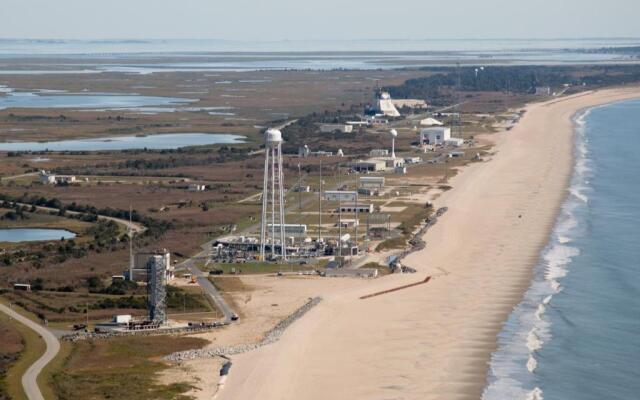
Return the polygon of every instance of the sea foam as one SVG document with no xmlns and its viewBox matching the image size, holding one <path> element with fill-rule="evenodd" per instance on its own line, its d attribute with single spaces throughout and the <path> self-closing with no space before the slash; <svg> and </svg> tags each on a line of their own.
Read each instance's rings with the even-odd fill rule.
<svg viewBox="0 0 640 400">
<path fill-rule="evenodd" d="M 573 173 L 567 197 L 563 203 L 548 245 L 542 251 L 539 263 L 535 269 L 534 279 L 523 300 L 513 311 L 499 336 L 499 348 L 492 356 L 487 386 L 482 396 L 482 400 L 501 400 L 506 399 L 543 400 L 543 392 L 538 385 L 536 371 L 541 361 L 538 354 L 546 342 L 552 339 L 551 322 L 545 318 L 546 309 L 552 306 L 553 296 L 564 290 L 560 281 L 568 274 L 571 260 L 580 254 L 580 248 L 569 245 L 576 235 L 580 234 L 581 222 L 575 213 L 588 203 L 589 180 L 592 169 L 590 165 L 588 143 L 585 138 L 585 120 L 591 110 L 587 110 L 578 114 L 574 119 L 575 130 L 574 163 Z"/>
</svg>

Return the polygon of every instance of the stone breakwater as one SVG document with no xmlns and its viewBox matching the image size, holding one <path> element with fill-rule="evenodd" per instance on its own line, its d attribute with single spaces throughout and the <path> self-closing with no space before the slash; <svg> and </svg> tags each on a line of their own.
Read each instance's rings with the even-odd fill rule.
<svg viewBox="0 0 640 400">
<path fill-rule="evenodd" d="M 412 237 L 409 241 L 409 248 L 398 254 L 394 265 L 392 265 L 394 272 L 416 272 L 415 269 L 402 265 L 402 262 L 406 256 L 414 252 L 422 250 L 426 247 L 426 243 L 422 238 L 429 228 L 430 228 L 436 224 L 438 220 L 448 209 L 447 207 L 441 207 L 431 217 L 427 218 L 418 230 L 412 234 Z"/>
<path fill-rule="evenodd" d="M 272 343 L 276 342 L 288 327 L 294 322 L 300 318 L 315 306 L 322 300 L 319 296 L 311 299 L 287 317 L 282 320 L 275 326 L 265 334 L 264 338 L 257 343 L 243 344 L 232 346 L 223 346 L 212 348 L 197 349 L 173 353 L 165 357 L 166 360 L 176 362 L 195 359 L 239 354 L 253 350 Z"/>
</svg>

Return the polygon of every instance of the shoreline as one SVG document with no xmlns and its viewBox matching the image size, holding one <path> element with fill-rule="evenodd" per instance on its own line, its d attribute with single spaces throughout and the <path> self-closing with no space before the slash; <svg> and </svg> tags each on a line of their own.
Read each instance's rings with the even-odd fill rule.
<svg viewBox="0 0 640 400">
<path fill-rule="evenodd" d="M 450 211 L 425 235 L 426 249 L 407 256 L 406 264 L 418 269 L 418 277 L 432 276 L 430 283 L 365 301 L 358 300 L 358 296 L 416 280 L 411 274 L 391 276 L 368 285 L 333 293 L 319 306 L 289 329 L 278 343 L 234 358 L 234 370 L 219 398 L 301 399 L 396 397 L 416 399 L 479 399 L 487 383 L 488 364 L 497 347 L 497 334 L 530 285 L 534 271 L 560 212 L 573 171 L 575 134 L 572 118 L 582 109 L 640 96 L 640 90 L 635 87 L 600 90 L 528 105 L 524 117 L 512 130 L 490 135 L 494 144 L 492 160 L 467 167 L 451 181 L 453 188 L 434 202 L 438 207 L 447 206 Z"/>
</svg>

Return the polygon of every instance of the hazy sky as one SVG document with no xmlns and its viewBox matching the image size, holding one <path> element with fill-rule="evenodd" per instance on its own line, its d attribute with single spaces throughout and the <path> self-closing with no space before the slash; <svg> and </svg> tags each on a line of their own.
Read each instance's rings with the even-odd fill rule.
<svg viewBox="0 0 640 400">
<path fill-rule="evenodd" d="M 211 0 L 0 0 L 0 38 L 71 38 L 75 39 L 126 38 L 207 38 L 255 40 L 308 39 L 415 39 L 444 38 L 513 38 L 640 37 L 640 0 L 452 0 L 448 1 L 416 0 L 233 0 L 229 1 Z"/>
</svg>

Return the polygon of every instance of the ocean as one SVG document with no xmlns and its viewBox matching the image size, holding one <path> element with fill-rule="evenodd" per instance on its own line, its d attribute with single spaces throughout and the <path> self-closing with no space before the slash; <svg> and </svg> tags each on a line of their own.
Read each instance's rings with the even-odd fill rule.
<svg viewBox="0 0 640 400">
<path fill-rule="evenodd" d="M 569 189 L 548 244 L 542 252 L 532 283 L 520 304 L 514 309 L 498 338 L 498 349 L 492 356 L 487 384 L 482 400 L 541 399 L 566 400 L 640 399 L 640 154 L 640 100 L 610 104 L 582 111 L 575 116 L 575 166 Z"/>
</svg>

